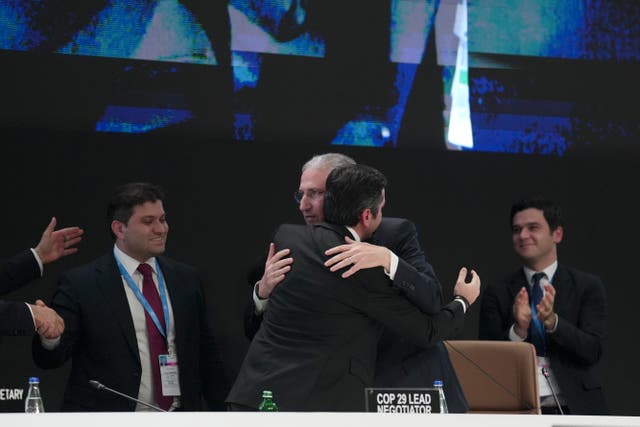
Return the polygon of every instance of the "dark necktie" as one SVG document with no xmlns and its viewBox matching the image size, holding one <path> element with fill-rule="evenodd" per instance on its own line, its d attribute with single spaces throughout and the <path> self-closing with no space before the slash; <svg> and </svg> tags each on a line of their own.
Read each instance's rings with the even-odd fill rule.
<svg viewBox="0 0 640 427">
<path fill-rule="evenodd" d="M 159 355 L 163 354 L 167 354 L 167 342 L 158 329 L 147 311 L 145 310 L 146 329 L 147 329 L 152 372 L 154 398 L 158 406 L 165 410 L 169 409 L 173 401 L 173 397 L 167 396 L 163 396 L 162 391 L 159 362 Z M 147 264 L 140 264 L 137 269 L 143 276 L 143 295 L 167 334 L 162 305 L 157 289 L 153 280 L 151 267 Z"/>
<path fill-rule="evenodd" d="M 544 329 L 542 323 L 538 320 L 536 305 L 539 304 L 543 296 L 543 292 L 540 283 L 541 279 L 546 276 L 545 273 L 539 272 L 532 276 L 533 281 L 530 294 L 530 301 L 532 316 L 532 320 L 529 327 L 529 335 L 531 338 L 531 343 L 535 346 L 537 355 L 540 356 L 545 356 L 545 342 Z"/>
</svg>

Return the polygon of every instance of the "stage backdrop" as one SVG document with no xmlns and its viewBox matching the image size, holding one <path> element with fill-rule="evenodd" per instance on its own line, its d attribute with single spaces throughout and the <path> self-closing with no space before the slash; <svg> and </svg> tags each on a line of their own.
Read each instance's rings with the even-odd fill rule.
<svg viewBox="0 0 640 427">
<path fill-rule="evenodd" d="M 197 140 L 47 132 L 25 132 L 3 138 L 2 149 L 5 164 L 0 171 L 3 199 L 2 219 L 3 223 L 2 255 L 9 255 L 37 242 L 51 215 L 56 215 L 61 226 L 80 224 L 87 231 L 79 253 L 46 268 L 44 278 L 7 297 L 12 299 L 34 301 L 37 297 L 51 298 L 60 272 L 90 260 L 110 250 L 112 244 L 104 217 L 108 195 L 114 186 L 129 181 L 147 180 L 164 186 L 168 194 L 166 205 L 170 227 L 167 255 L 196 265 L 206 278 L 210 320 L 223 349 L 225 362 L 231 376 L 236 374 L 248 345 L 242 331 L 242 314 L 250 293 L 245 278 L 248 268 L 267 247 L 270 234 L 280 222 L 301 222 L 292 194 L 297 189 L 300 165 L 313 154 L 327 150 L 325 146 L 216 145 Z M 633 282 L 640 232 L 635 225 L 638 203 L 634 195 L 640 175 L 637 166 L 638 152 L 623 152 L 567 158 L 411 150 L 351 148 L 343 151 L 362 162 L 381 169 L 389 179 L 385 215 L 410 217 L 418 227 L 423 246 L 449 296 L 459 267 L 466 266 L 477 270 L 485 286 L 520 266 L 511 249 L 509 217 L 510 202 L 523 195 L 541 191 L 562 204 L 566 218 L 565 237 L 559 248 L 559 261 L 599 275 L 606 285 L 609 301 L 609 333 L 603 365 L 607 398 L 615 415 L 639 415 L 634 389 L 640 378 L 634 367 L 636 356 L 630 349 L 630 324 L 640 293 Z M 43 372 L 33 366 L 30 354 L 31 341 L 27 338 L 3 338 L 0 345 L 0 376 L 3 385 L 25 384 L 30 375 L 40 375 L 48 410 L 58 409 L 68 368 Z M 479 305 L 473 306 L 460 339 L 477 338 Z"/>
</svg>

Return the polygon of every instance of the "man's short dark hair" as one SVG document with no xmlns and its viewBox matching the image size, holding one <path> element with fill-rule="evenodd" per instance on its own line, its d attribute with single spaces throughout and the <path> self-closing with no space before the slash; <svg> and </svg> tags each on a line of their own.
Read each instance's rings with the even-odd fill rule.
<svg viewBox="0 0 640 427">
<path fill-rule="evenodd" d="M 510 226 L 512 226 L 514 217 L 517 213 L 530 208 L 534 208 L 542 211 L 545 219 L 549 226 L 551 231 L 555 231 L 558 227 L 563 225 L 561 210 L 559 205 L 554 202 L 539 195 L 535 195 L 518 201 L 513 204 L 511 208 L 510 222 Z"/>
<path fill-rule="evenodd" d="M 342 225 L 351 226 L 356 225 L 363 210 L 370 209 L 373 215 L 377 216 L 379 206 L 382 201 L 382 192 L 387 183 L 385 176 L 377 170 L 368 166 L 356 164 L 333 169 L 327 177 L 323 208 L 326 222 Z"/>
<path fill-rule="evenodd" d="M 110 231 L 112 221 L 116 220 L 121 222 L 127 224 L 132 215 L 134 207 L 149 202 L 163 201 L 165 196 L 163 190 L 158 186 L 153 184 L 142 182 L 129 183 L 124 184 L 116 188 L 112 194 L 107 210 L 107 224 Z M 112 236 L 115 237 L 112 232 Z"/>
</svg>

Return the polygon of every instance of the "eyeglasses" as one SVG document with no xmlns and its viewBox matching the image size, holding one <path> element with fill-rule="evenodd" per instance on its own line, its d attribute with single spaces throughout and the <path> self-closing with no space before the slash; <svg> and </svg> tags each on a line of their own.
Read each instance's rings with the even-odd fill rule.
<svg viewBox="0 0 640 427">
<path fill-rule="evenodd" d="M 310 189 L 305 192 L 301 190 L 297 190 L 294 194 L 294 200 L 299 204 L 304 196 L 306 195 L 308 199 L 313 200 L 314 200 L 323 195 L 326 192 L 323 190 Z"/>
</svg>

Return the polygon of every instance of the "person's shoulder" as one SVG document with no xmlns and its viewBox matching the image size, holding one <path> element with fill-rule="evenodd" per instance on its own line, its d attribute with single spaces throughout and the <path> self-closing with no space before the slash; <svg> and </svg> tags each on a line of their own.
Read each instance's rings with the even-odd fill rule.
<svg viewBox="0 0 640 427">
<path fill-rule="evenodd" d="M 89 274 L 97 270 L 103 269 L 107 267 L 113 262 L 115 266 L 115 261 L 112 253 L 106 253 L 99 257 L 93 259 L 83 264 L 71 268 L 63 273 L 64 275 L 73 276 Z"/>
<path fill-rule="evenodd" d="M 417 230 L 415 224 L 411 221 L 409 219 L 396 217 L 384 217 L 384 215 L 376 233 L 380 236 L 396 236 L 399 234 L 416 234 Z"/>
<path fill-rule="evenodd" d="M 490 282 L 487 286 L 486 290 L 495 292 L 504 291 L 514 284 L 526 284 L 526 276 L 525 276 L 522 268 L 518 268 L 517 270 L 504 274 L 497 279 Z"/>
<path fill-rule="evenodd" d="M 186 273 L 195 275 L 199 275 L 197 268 L 192 265 L 182 261 L 174 259 L 164 255 L 162 255 L 157 257 L 159 263 L 161 268 L 165 268 L 169 267 L 174 270 L 182 273 Z"/>
<path fill-rule="evenodd" d="M 63 272 L 60 277 L 61 281 L 71 285 L 78 283 L 83 286 L 89 278 L 96 277 L 111 268 L 116 268 L 115 260 L 112 253 L 106 253 L 106 254 L 82 264 L 69 269 Z"/>
<path fill-rule="evenodd" d="M 299 236 L 307 232 L 311 226 L 307 225 L 293 224 L 287 223 L 283 223 L 278 226 L 275 230 L 273 234 L 273 240 L 289 240 L 295 236 Z"/>
<path fill-rule="evenodd" d="M 592 273 L 564 265 L 560 264 L 558 266 L 558 271 L 562 274 L 566 273 L 571 277 L 574 282 L 581 284 L 595 284 L 602 285 L 602 281 L 600 277 Z"/>
<path fill-rule="evenodd" d="M 308 229 L 313 239 L 317 242 L 331 246 L 339 245 L 344 243 L 344 236 L 352 237 L 346 226 L 323 222 L 314 225 L 310 225 Z"/>
<path fill-rule="evenodd" d="M 391 217 L 383 216 L 380 226 L 391 227 L 415 227 L 415 224 L 410 220 L 406 218 L 396 217 Z"/>
<path fill-rule="evenodd" d="M 276 229 L 276 234 L 279 232 L 300 232 L 310 227 L 311 226 L 299 224 L 284 223 L 279 225 Z"/>
</svg>

